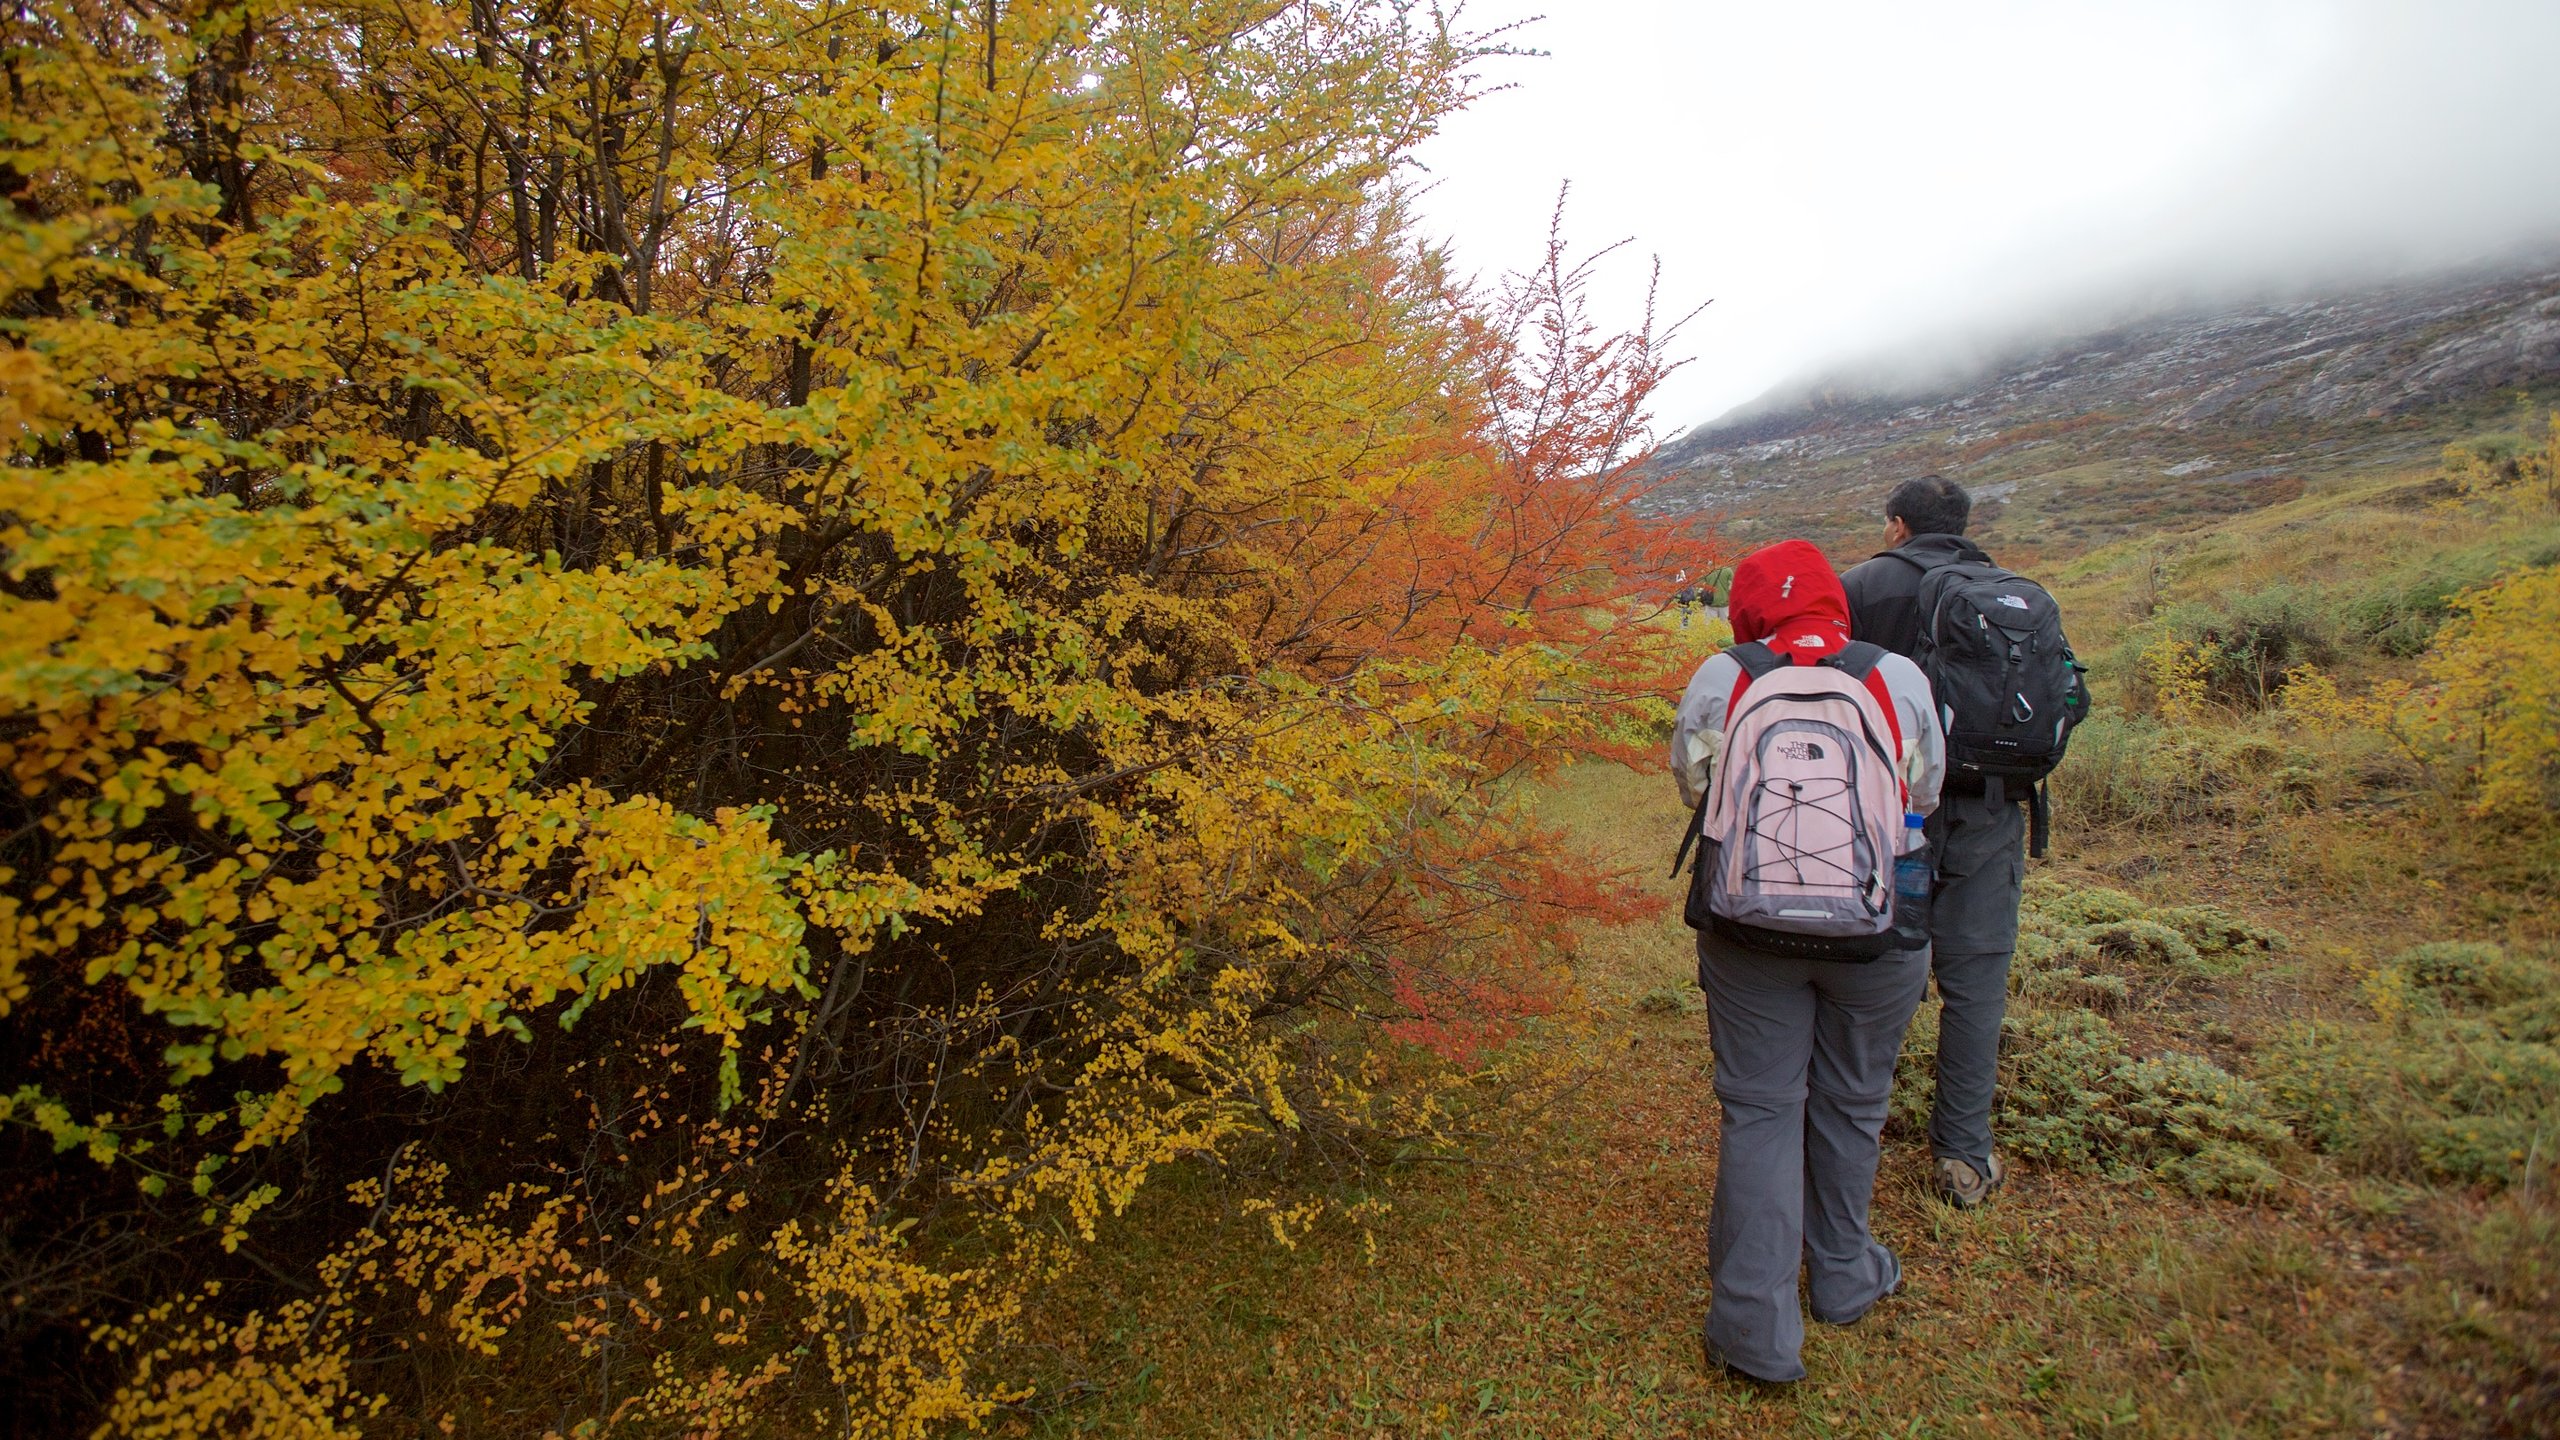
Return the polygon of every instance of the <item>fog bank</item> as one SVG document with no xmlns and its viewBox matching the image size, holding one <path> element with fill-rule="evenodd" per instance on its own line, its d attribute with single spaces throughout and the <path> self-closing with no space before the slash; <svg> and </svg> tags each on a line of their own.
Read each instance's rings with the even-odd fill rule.
<svg viewBox="0 0 2560 1440">
<path fill-rule="evenodd" d="M 1546 56 L 1489 60 L 1486 75 L 1515 88 L 1486 97 L 1425 148 L 1425 230 L 1449 238 L 1464 268 L 1490 273 L 1534 260 L 1558 185 L 1572 181 L 1569 232 L 1588 244 L 1634 239 L 1597 294 L 1605 320 L 1633 318 L 1647 251 L 1662 257 L 1667 310 L 1714 299 L 1682 347 L 1697 358 L 1660 397 L 1664 429 L 1702 421 L 1793 376 L 1844 364 L 1952 368 L 2041 334 L 2151 311 L 2552 253 L 2560 236 L 2560 5 L 2519 0 L 2277 0 L 2127 4 L 1859 3 L 1819 7 L 1586 0 L 1515 33 Z M 1472 4 L 1460 23 L 1481 30 L 1527 14 L 1528 6 Z"/>
</svg>

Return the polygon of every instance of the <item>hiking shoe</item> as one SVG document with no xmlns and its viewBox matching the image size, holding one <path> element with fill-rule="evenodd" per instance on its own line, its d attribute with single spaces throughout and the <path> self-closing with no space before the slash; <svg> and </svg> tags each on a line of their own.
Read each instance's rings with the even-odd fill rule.
<svg viewBox="0 0 2560 1440">
<path fill-rule="evenodd" d="M 1987 1174 L 1978 1170 L 1968 1161 L 1952 1157 L 1940 1157 L 1936 1164 L 1935 1189 L 1940 1199 L 1959 1209 L 1971 1209 L 1983 1204 L 2005 1182 L 2005 1168 L 1996 1153 L 1989 1157 Z"/>
</svg>

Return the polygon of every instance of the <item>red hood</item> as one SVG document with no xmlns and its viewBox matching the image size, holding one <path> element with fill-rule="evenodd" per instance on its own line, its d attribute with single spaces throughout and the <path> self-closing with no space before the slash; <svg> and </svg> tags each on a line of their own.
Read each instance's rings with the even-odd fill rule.
<svg viewBox="0 0 2560 1440">
<path fill-rule="evenodd" d="M 1782 657 L 1816 658 L 1842 648 L 1848 641 L 1848 608 L 1844 590 L 1830 563 L 1816 546 L 1804 540 L 1787 540 L 1755 551 L 1737 564 L 1729 594 L 1731 626 L 1737 641 L 1763 640 Z"/>
</svg>

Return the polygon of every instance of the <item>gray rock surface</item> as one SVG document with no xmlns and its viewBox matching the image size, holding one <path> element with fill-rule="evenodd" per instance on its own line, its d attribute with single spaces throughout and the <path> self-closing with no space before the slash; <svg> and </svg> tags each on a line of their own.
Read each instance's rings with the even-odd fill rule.
<svg viewBox="0 0 2560 1440">
<path fill-rule="evenodd" d="M 2560 260 L 2536 265 L 2363 286 L 2333 295 L 2191 308 L 2010 347 L 2000 359 L 1923 380 L 1890 366 L 1791 383 L 1666 447 L 1654 466 L 1663 483 L 1646 504 L 1659 511 L 1721 515 L 1743 532 L 1783 525 L 1821 527 L 1824 517 L 1870 519 L 1876 485 L 1930 469 L 2032 498 L 2081 468 L 2123 464 L 2158 486 L 2212 491 L 2207 508 L 2229 510 L 2252 482 L 2285 481 L 2307 470 L 2424 461 L 2457 425 L 2453 410 L 2505 407 L 2516 392 L 2560 393 Z"/>
</svg>

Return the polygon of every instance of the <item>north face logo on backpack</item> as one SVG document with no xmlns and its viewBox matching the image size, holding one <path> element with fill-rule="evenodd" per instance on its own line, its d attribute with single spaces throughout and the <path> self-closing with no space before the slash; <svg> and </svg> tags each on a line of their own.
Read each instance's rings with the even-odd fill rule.
<svg viewBox="0 0 2560 1440">
<path fill-rule="evenodd" d="M 2002 594 L 1996 597 L 1997 602 L 2008 607 L 2023 611 L 2030 608 L 2029 602 L 2021 596 Z"/>
<path fill-rule="evenodd" d="M 1801 762 L 1819 761 L 1825 758 L 1826 752 L 1819 743 L 1808 740 L 1786 741 L 1776 747 L 1776 753 L 1789 760 Z"/>
</svg>

